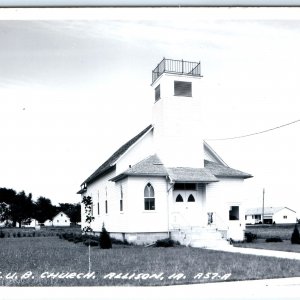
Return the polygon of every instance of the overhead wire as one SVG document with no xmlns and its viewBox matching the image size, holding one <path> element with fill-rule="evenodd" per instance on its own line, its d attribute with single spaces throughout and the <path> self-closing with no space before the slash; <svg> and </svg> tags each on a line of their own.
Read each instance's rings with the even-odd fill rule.
<svg viewBox="0 0 300 300">
<path fill-rule="evenodd" d="M 271 128 L 264 130 L 252 133 L 238 136 L 222 138 L 209 139 L 205 139 L 205 141 L 215 141 L 230 140 L 244 138 L 252 136 L 261 134 L 275 130 L 294 124 L 298 122 L 300 122 L 300 119 L 287 123 Z"/>
</svg>

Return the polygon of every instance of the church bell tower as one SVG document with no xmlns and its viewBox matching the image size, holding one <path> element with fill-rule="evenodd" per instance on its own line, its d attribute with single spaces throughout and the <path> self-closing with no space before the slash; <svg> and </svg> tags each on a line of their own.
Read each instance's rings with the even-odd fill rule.
<svg viewBox="0 0 300 300">
<path fill-rule="evenodd" d="M 165 59 L 165 57 L 152 72 L 152 86 L 154 90 L 154 96 L 155 102 L 153 106 L 154 141 L 156 152 L 166 167 L 181 167 L 204 168 L 203 132 L 203 128 L 201 120 L 201 96 L 200 91 L 201 67 L 200 62 L 192 62 L 180 60 Z"/>
</svg>

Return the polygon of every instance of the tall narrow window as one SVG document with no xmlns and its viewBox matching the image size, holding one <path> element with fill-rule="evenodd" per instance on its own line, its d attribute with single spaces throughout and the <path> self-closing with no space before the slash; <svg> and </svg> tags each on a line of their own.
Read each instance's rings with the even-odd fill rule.
<svg viewBox="0 0 300 300">
<path fill-rule="evenodd" d="M 123 209 L 123 193 L 122 184 L 120 187 L 120 195 L 121 193 L 120 198 L 120 210 L 122 213 Z"/>
<path fill-rule="evenodd" d="M 192 97 L 192 84 L 191 82 L 179 81 L 174 81 L 174 94 L 175 96 L 179 96 Z"/>
<path fill-rule="evenodd" d="M 154 189 L 150 183 L 149 183 L 145 186 L 144 193 L 144 209 L 147 210 L 155 210 L 155 200 Z"/>
<path fill-rule="evenodd" d="M 161 98 L 160 93 L 160 85 L 158 85 L 155 89 L 155 101 L 157 101 Z"/>
<path fill-rule="evenodd" d="M 176 198 L 176 202 L 183 202 L 183 199 L 181 195 L 179 194 Z"/>
<path fill-rule="evenodd" d="M 99 197 L 99 189 L 97 195 L 98 196 L 97 209 L 98 215 L 100 215 L 100 210 Z"/>
<path fill-rule="evenodd" d="M 108 214 L 108 202 L 107 198 L 108 200 L 107 195 L 107 185 L 105 188 L 106 197 L 105 204 L 105 213 Z"/>
</svg>

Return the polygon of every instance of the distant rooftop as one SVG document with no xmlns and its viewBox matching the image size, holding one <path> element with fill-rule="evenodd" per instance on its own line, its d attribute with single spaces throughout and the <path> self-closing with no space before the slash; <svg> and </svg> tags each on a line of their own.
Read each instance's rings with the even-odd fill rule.
<svg viewBox="0 0 300 300">
<path fill-rule="evenodd" d="M 157 66 L 152 72 L 152 83 L 154 83 L 159 76 L 164 73 L 181 74 L 189 75 L 194 76 L 201 77 L 201 66 L 200 62 L 191 62 L 182 60 L 178 60 L 168 59 L 164 58 Z"/>
</svg>

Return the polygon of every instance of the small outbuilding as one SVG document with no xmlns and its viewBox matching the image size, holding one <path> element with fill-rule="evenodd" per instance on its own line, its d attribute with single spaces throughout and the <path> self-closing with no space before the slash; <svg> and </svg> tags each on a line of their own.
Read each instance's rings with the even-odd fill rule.
<svg viewBox="0 0 300 300">
<path fill-rule="evenodd" d="M 44 222 L 44 226 L 53 226 L 53 221 L 49 219 L 48 219 Z"/>
<path fill-rule="evenodd" d="M 60 212 L 53 218 L 52 223 L 52 225 L 57 227 L 58 226 L 70 226 L 70 220 L 69 216 L 67 216 L 64 212 Z"/>
<path fill-rule="evenodd" d="M 246 224 L 272 224 L 274 223 L 279 224 L 296 223 L 297 220 L 295 211 L 289 208 L 285 207 L 266 207 L 264 208 L 264 209 L 261 207 L 257 208 L 251 208 L 246 210 L 245 216 L 245 220 Z"/>
</svg>

